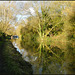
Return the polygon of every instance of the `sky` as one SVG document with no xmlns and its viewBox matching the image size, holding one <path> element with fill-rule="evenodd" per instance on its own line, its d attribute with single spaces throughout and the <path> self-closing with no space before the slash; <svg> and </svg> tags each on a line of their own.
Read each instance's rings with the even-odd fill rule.
<svg viewBox="0 0 75 75">
<path fill-rule="evenodd" d="M 20 14 L 16 15 L 17 19 L 17 21 L 22 20 L 23 18 L 23 20 L 31 16 L 29 15 L 31 14 L 27 14 L 29 11 L 34 17 L 35 15 L 35 11 L 33 7 L 30 7 L 26 10 L 22 11 L 23 14 L 26 13 L 26 15 L 22 15 Z M 24 4 L 30 1 L 23 1 L 21 4 L 20 1 L 19 1 L 17 2 L 16 2 L 18 9 L 21 5 L 22 8 Z"/>
<path fill-rule="evenodd" d="M 35 2 L 33 1 L 0 1 L 0 5 L 1 4 L 3 3 L 5 6 L 11 5 L 13 2 L 15 6 L 16 4 L 17 9 L 15 11 L 14 8 L 10 7 L 12 11 L 13 9 L 14 13 L 13 16 L 17 19 L 15 21 L 19 23 L 22 21 L 20 20 L 28 21 L 26 19 L 32 15 L 35 16 L 36 15 L 35 12 L 34 8 L 30 5 L 29 8 L 25 9 L 23 9 L 25 4 L 31 2 L 33 3 L 33 6 L 35 6 Z M 15 23 L 13 20 L 12 22 L 9 23 L 12 24 L 14 27 Z M 41 11 L 40 7 L 38 11 L 41 12 Z M 15 26 L 15 30 L 17 27 L 18 26 Z M 39 1 L 37 1 L 38 3 L 39 5 Z M 17 11 L 17 15 L 16 13 Z M 31 13 L 31 14 L 30 15 L 30 13 Z"/>
<path fill-rule="evenodd" d="M 23 11 L 22 9 L 22 14 L 18 14 L 16 15 L 17 21 L 18 22 L 20 23 L 22 19 L 23 20 L 26 22 L 28 21 L 26 19 L 32 15 L 28 14 L 29 11 L 33 16 L 35 16 L 35 12 L 34 8 L 30 6 L 29 8 Z M 18 9 L 23 8 L 25 3 L 30 2 L 28 1 L 24 1 L 20 3 L 20 1 L 16 1 L 16 5 Z M 17 27 L 18 26 L 15 26 L 15 30 Z M 25 13 L 25 14 L 24 15 L 24 13 Z"/>
<path fill-rule="evenodd" d="M 34 17 L 36 15 L 35 12 L 34 8 L 31 6 L 27 9 L 23 11 L 24 10 L 20 11 L 22 9 L 23 9 L 25 4 L 28 3 L 32 2 L 34 7 L 35 5 L 35 1 L 0 1 L 0 4 L 4 3 L 3 4 L 5 3 L 6 7 L 7 5 L 11 5 L 11 3 L 15 3 L 13 4 L 16 5 L 16 6 L 19 11 L 19 12 L 16 16 L 14 13 L 14 17 L 15 15 L 17 19 L 17 21 L 21 20 L 25 18 L 25 19 L 29 17 L 31 15 L 27 13 L 30 12 Z M 10 7 L 16 14 L 17 10 L 15 10 L 11 7 Z M 38 3 L 39 5 L 39 1 L 37 1 Z M 39 11 L 40 12 L 41 12 L 40 8 Z M 21 14 L 20 15 L 20 13 L 21 13 Z M 23 15 L 22 16 L 22 14 L 23 14 Z"/>
<path fill-rule="evenodd" d="M 21 15 L 21 14 L 18 14 L 17 17 L 19 21 L 20 19 L 25 19 L 31 16 L 30 15 Z M 30 11 L 31 14 L 32 14 L 34 17 L 36 14 L 35 14 L 35 11 L 33 7 L 30 7 L 28 10 L 25 11 L 25 12 Z M 41 13 L 41 9 L 39 8 L 38 12 L 40 12 Z M 27 1 L 26 2 L 27 3 Z M 33 4 L 34 4 L 34 3 Z M 34 5 L 35 6 L 35 5 Z M 23 11 L 22 11 L 23 12 Z"/>
</svg>

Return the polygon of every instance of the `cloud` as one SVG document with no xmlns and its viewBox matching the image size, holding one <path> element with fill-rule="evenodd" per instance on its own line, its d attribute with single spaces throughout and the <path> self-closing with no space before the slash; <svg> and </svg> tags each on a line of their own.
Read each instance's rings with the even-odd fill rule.
<svg viewBox="0 0 75 75">
<path fill-rule="evenodd" d="M 34 8 L 30 7 L 29 9 L 32 15 L 36 15 L 35 14 Z"/>
</svg>

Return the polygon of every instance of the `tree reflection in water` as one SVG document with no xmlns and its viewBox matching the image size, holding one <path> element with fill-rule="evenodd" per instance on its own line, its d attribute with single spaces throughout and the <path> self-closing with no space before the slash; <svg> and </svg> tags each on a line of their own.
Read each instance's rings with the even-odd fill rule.
<svg viewBox="0 0 75 75">
<path fill-rule="evenodd" d="M 20 45 L 22 49 L 19 50 L 24 50 L 24 51 L 20 53 L 22 53 L 22 57 L 27 61 L 31 63 L 32 65 L 33 70 L 34 74 L 74 74 L 75 72 L 74 73 L 75 68 L 75 64 L 73 63 L 75 63 L 74 56 L 75 50 L 74 49 L 74 45 L 70 44 L 72 43 L 61 44 L 63 45 L 59 44 L 57 45 L 55 42 L 52 46 L 51 42 L 50 44 L 41 43 L 33 42 L 34 41 L 27 42 L 21 41 L 21 43 L 19 42 L 20 43 L 16 42 L 16 43 L 20 44 L 19 47 Z M 18 42 L 18 39 L 17 40 Z"/>
</svg>

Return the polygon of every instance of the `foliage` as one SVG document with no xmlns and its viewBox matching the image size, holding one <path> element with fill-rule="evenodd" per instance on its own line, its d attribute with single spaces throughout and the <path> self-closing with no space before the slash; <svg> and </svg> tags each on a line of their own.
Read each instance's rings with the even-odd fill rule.
<svg viewBox="0 0 75 75">
<path fill-rule="evenodd" d="M 42 41 L 43 37 L 44 37 L 48 38 L 46 37 L 61 36 L 59 35 L 64 33 L 65 36 L 66 34 L 66 38 L 67 36 L 66 41 L 67 39 L 68 38 L 72 39 L 73 37 L 74 39 L 74 29 L 75 29 L 74 25 L 75 27 L 74 22 L 74 15 L 75 17 L 74 12 L 73 10 L 70 12 L 70 9 L 75 9 L 74 8 L 74 7 L 73 3 L 69 2 L 70 3 L 66 2 L 52 2 L 49 4 L 53 3 L 51 4 L 55 4 L 53 7 L 49 5 L 48 6 L 48 2 L 46 5 L 43 1 L 43 4 L 40 5 L 41 14 L 39 11 L 38 13 L 38 8 L 37 10 L 35 6 L 36 11 L 35 9 L 36 15 L 37 16 L 32 16 L 28 18 L 28 21 L 26 25 L 21 30 L 22 40 L 25 39 L 23 40 L 27 40 L 29 41 L 33 39 L 34 38 L 38 39 L 37 38 L 38 36 L 40 40 L 40 37 Z M 54 9 L 54 14 L 53 12 Z M 68 13 L 67 11 L 68 9 Z"/>
</svg>

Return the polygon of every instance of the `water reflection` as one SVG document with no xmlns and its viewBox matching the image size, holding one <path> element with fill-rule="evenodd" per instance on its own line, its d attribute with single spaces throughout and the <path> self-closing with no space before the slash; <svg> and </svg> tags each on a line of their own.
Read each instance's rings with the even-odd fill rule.
<svg viewBox="0 0 75 75">
<path fill-rule="evenodd" d="M 63 46 L 63 43 L 61 47 L 60 45 L 62 44 L 58 44 L 58 45 L 54 43 L 55 44 L 47 44 L 39 43 L 41 44 L 33 42 L 31 43 L 28 42 L 26 43 L 22 41 L 23 42 L 19 42 L 18 38 L 17 40 L 13 41 L 13 45 L 17 48 L 17 52 L 18 51 L 23 55 L 21 56 L 25 59 L 23 60 L 30 62 L 32 65 L 34 75 L 35 74 L 74 74 L 75 72 L 74 73 L 75 67 L 75 66 L 74 62 L 75 64 L 74 55 L 75 57 L 74 52 L 75 54 L 74 46 L 72 44 L 68 43 L 64 44 Z"/>
</svg>

